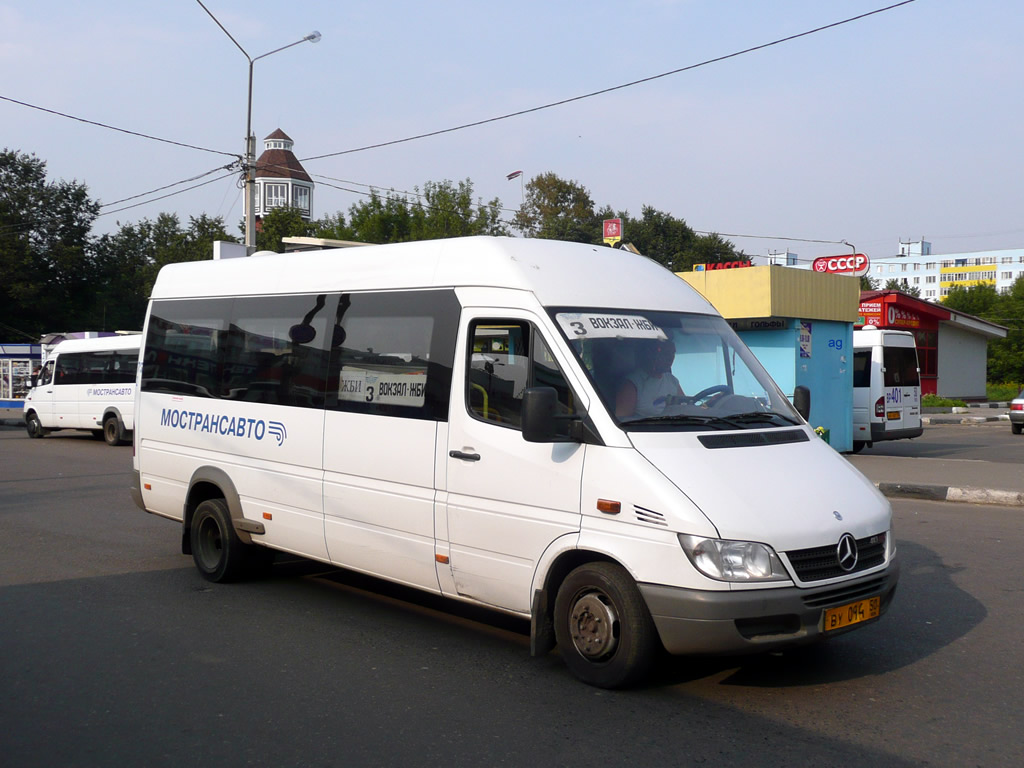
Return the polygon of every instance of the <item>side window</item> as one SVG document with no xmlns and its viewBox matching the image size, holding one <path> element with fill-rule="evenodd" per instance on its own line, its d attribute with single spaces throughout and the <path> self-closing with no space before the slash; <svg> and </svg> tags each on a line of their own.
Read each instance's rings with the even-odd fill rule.
<svg viewBox="0 0 1024 768">
<path fill-rule="evenodd" d="M 222 349 L 226 343 L 229 325 L 231 299 L 210 299 L 204 300 L 187 299 L 154 302 L 150 315 L 143 362 L 141 385 L 143 391 L 174 393 L 205 397 L 219 397 Z"/>
<path fill-rule="evenodd" d="M 506 427 L 520 429 L 523 393 L 528 386 L 552 386 L 557 392 L 560 414 L 575 413 L 575 402 L 570 388 L 545 342 L 528 322 L 495 319 L 475 321 L 470 327 L 469 362 L 467 368 L 466 397 L 468 409 L 475 418 Z"/>
<path fill-rule="evenodd" d="M 230 327 L 226 335 L 222 358 L 221 398 L 299 407 L 324 407 L 328 338 L 335 298 L 324 295 L 279 296 L 238 298 L 233 301 Z"/>
<path fill-rule="evenodd" d="M 870 381 L 871 349 L 867 350 L 854 352 L 853 377 L 853 387 L 870 387 Z"/>
<path fill-rule="evenodd" d="M 52 381 L 54 366 L 54 361 L 48 361 L 41 371 L 38 377 L 37 386 L 47 385 Z"/>
<path fill-rule="evenodd" d="M 82 369 L 80 373 L 80 383 L 97 384 L 108 383 L 108 373 L 114 364 L 114 353 L 110 351 L 98 351 L 84 354 Z"/>
<path fill-rule="evenodd" d="M 341 294 L 333 329 L 328 380 L 328 407 L 337 410 L 416 419 L 447 421 L 456 332 L 460 307 L 452 290 Z"/>
<path fill-rule="evenodd" d="M 61 354 L 56 361 L 55 383 L 59 385 L 68 385 L 72 384 L 85 383 L 85 380 L 81 378 L 82 374 L 83 361 L 84 355 L 79 353 Z"/>
<path fill-rule="evenodd" d="M 142 376 L 142 390 L 190 394 L 196 396 L 303 407 L 323 407 L 326 365 L 334 298 L 318 295 L 278 296 L 156 302 L 151 312 Z"/>
</svg>

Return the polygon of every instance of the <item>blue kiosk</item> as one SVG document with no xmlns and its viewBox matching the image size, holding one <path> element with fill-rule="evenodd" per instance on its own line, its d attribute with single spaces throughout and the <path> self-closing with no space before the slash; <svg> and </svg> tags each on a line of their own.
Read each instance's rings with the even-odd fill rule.
<svg viewBox="0 0 1024 768">
<path fill-rule="evenodd" d="M 860 286 L 858 278 L 773 266 L 753 266 L 745 268 L 677 273 L 711 302 L 733 327 L 784 392 L 791 398 L 796 386 L 807 386 L 811 393 L 810 424 L 825 429 L 828 441 L 838 452 L 852 451 L 852 423 L 853 401 L 852 368 L 853 359 L 852 340 L 853 328 L 858 319 Z"/>
</svg>

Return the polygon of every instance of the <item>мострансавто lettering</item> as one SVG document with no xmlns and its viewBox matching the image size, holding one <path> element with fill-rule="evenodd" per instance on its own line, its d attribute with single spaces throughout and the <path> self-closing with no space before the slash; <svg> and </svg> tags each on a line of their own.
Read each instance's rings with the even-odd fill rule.
<svg viewBox="0 0 1024 768">
<path fill-rule="evenodd" d="M 211 414 L 180 409 L 163 408 L 159 425 L 189 431 L 260 440 L 264 438 L 267 432 L 267 422 L 262 419 Z"/>
</svg>

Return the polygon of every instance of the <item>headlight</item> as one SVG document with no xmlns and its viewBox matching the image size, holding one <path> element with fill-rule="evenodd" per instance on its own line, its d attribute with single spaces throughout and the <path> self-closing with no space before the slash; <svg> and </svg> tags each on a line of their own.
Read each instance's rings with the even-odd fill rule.
<svg viewBox="0 0 1024 768">
<path fill-rule="evenodd" d="M 776 552 L 764 544 L 752 542 L 711 539 L 683 534 L 678 534 L 679 541 L 685 553 L 696 568 L 712 579 L 734 582 L 771 581 L 790 580 Z"/>
</svg>

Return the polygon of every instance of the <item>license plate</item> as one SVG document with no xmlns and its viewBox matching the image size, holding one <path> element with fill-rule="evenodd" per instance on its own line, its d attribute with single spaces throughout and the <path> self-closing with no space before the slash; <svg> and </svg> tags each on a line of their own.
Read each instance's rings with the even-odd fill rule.
<svg viewBox="0 0 1024 768">
<path fill-rule="evenodd" d="M 878 617 L 880 613 L 880 596 L 862 600 L 842 606 L 824 610 L 823 628 L 825 632 L 836 630 Z"/>
<path fill-rule="evenodd" d="M 887 414 L 887 420 L 899 420 L 901 417 L 901 412 L 893 411 L 889 411 Z"/>
</svg>

